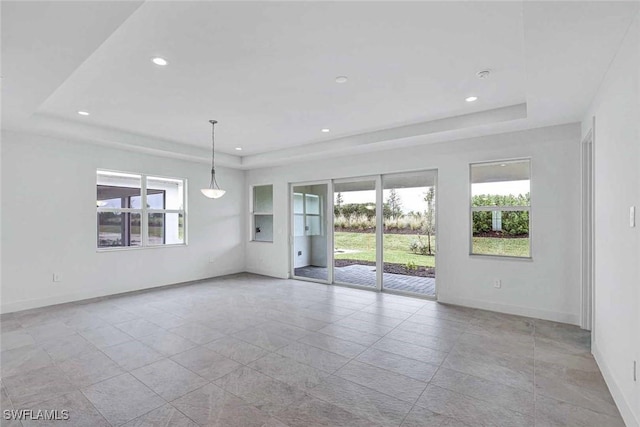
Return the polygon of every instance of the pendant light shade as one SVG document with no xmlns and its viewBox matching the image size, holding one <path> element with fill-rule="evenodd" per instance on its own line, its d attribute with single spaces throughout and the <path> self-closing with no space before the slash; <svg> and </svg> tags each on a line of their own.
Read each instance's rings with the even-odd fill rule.
<svg viewBox="0 0 640 427">
<path fill-rule="evenodd" d="M 201 189 L 202 194 L 207 198 L 216 199 L 221 197 L 227 192 L 220 188 L 216 180 L 215 173 L 215 124 L 218 122 L 215 120 L 210 120 L 212 127 L 212 151 L 211 172 L 210 187 Z"/>
<path fill-rule="evenodd" d="M 225 190 L 214 188 L 208 188 L 204 189 L 201 189 L 202 194 L 207 197 L 210 198 L 216 199 L 222 197 L 226 192 Z"/>
</svg>

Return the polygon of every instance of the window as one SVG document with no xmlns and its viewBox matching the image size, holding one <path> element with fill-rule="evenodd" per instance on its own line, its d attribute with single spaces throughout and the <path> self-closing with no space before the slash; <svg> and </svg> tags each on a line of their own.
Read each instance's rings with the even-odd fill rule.
<svg viewBox="0 0 640 427">
<path fill-rule="evenodd" d="M 271 185 L 253 186 L 252 211 L 253 224 L 252 241 L 273 242 L 273 186 Z"/>
<path fill-rule="evenodd" d="M 471 254 L 529 258 L 531 256 L 530 245 L 530 160 L 513 160 L 509 161 L 475 164 L 470 165 L 471 187 Z"/>
<path fill-rule="evenodd" d="M 144 247 L 166 245 L 177 245 L 185 243 L 186 214 L 185 205 L 185 180 L 98 170 L 97 175 L 97 248 L 106 248 Z"/>
<path fill-rule="evenodd" d="M 323 200 L 322 196 L 318 194 L 300 193 L 295 192 L 294 195 L 294 236 L 318 236 L 323 235 L 322 225 L 323 213 Z"/>
</svg>

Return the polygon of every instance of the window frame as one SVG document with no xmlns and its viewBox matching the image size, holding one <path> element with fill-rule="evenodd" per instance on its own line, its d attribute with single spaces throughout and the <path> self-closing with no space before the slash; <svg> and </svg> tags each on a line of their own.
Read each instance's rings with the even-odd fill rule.
<svg viewBox="0 0 640 427">
<path fill-rule="evenodd" d="M 273 211 L 274 199 L 274 185 L 269 183 L 265 184 L 250 185 L 250 210 L 249 208 L 250 220 L 249 241 L 259 243 L 273 243 L 274 235 L 273 223 L 274 217 Z M 255 211 L 256 199 L 256 188 L 260 187 L 271 187 L 271 212 Z M 271 240 L 256 240 L 256 216 L 270 216 L 272 220 Z"/>
<path fill-rule="evenodd" d="M 533 163 L 531 157 L 518 157 L 514 158 L 475 162 L 469 163 L 469 174 L 468 178 L 469 182 L 468 191 L 469 218 L 468 220 L 469 228 L 468 232 L 469 240 L 469 256 L 473 257 L 508 260 L 533 261 L 533 238 L 532 228 L 533 218 L 532 214 L 533 176 Z M 529 256 L 522 256 L 473 253 L 473 212 L 486 212 L 488 211 L 492 212 L 496 211 L 500 212 L 513 211 L 527 211 L 529 214 L 529 231 L 528 235 L 529 243 Z M 473 187 L 472 170 L 473 166 L 486 165 L 499 165 L 503 163 L 516 163 L 519 162 L 528 162 L 529 166 L 529 206 L 473 206 L 473 196 L 472 185 Z"/>
<path fill-rule="evenodd" d="M 133 250 L 188 246 L 188 223 L 187 216 L 188 182 L 187 178 L 172 177 L 156 174 L 139 173 L 108 169 L 97 168 L 95 190 L 99 186 L 98 181 L 98 176 L 102 173 L 106 175 L 113 174 L 121 174 L 140 178 L 140 208 L 108 208 L 96 206 L 96 252 L 124 251 Z M 140 214 L 140 230 L 141 238 L 140 245 L 136 246 L 127 246 L 99 247 L 99 239 L 100 227 L 98 216 L 100 212 L 127 213 Z M 165 179 L 182 182 L 183 191 L 182 198 L 182 209 L 166 209 L 166 190 L 161 190 L 163 195 L 163 203 L 164 209 L 152 209 L 147 207 L 147 182 L 149 178 Z M 148 234 L 149 230 L 149 215 L 154 213 L 169 214 L 178 214 L 178 219 L 181 214 L 183 218 L 183 242 L 166 244 L 166 219 L 163 223 L 164 232 L 162 240 L 163 244 L 149 244 Z M 136 196 L 128 196 L 128 206 L 131 206 L 131 198 Z"/>
<path fill-rule="evenodd" d="M 295 201 L 292 199 L 293 207 L 292 209 L 293 213 L 293 221 L 292 237 L 303 237 L 326 236 L 326 225 L 324 220 L 323 222 L 324 214 L 326 207 L 326 203 L 320 195 L 302 192 L 303 193 L 292 193 L 294 199 L 296 194 L 302 195 L 302 205 L 303 209 L 301 213 L 295 213 Z M 309 213 L 307 209 L 307 196 L 314 196 L 318 197 L 319 213 Z M 307 219 L 310 217 L 317 217 L 319 221 L 319 232 L 316 234 L 310 234 L 310 229 L 307 224 L 308 224 Z M 296 217 L 301 217 L 304 230 L 304 234 L 300 235 L 295 235 L 295 221 Z"/>
<path fill-rule="evenodd" d="M 305 230 L 305 237 L 320 236 L 325 236 L 325 230 L 323 225 L 324 221 L 322 221 L 323 217 L 324 207 L 323 199 L 319 195 L 308 193 L 303 193 L 303 218 Z M 318 213 L 309 213 L 307 209 L 307 196 L 313 196 L 318 197 L 318 207 L 319 205 Z M 317 217 L 319 225 L 319 232 L 316 234 L 310 234 L 310 228 L 307 224 L 307 217 Z"/>
</svg>

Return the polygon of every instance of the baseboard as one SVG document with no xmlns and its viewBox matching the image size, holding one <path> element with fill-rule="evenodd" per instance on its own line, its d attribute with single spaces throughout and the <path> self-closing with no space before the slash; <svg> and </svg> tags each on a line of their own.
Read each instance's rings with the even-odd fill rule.
<svg viewBox="0 0 640 427">
<path fill-rule="evenodd" d="M 490 302 L 486 301 L 452 297 L 443 297 L 439 294 L 439 302 L 493 311 L 541 319 L 570 324 L 579 326 L 579 314 L 564 313 L 518 306 Z"/>
<path fill-rule="evenodd" d="M 199 278 L 182 282 L 170 283 L 159 285 L 138 288 L 104 289 L 97 289 L 68 294 L 58 295 L 50 297 L 17 301 L 0 305 L 0 314 L 3 314 L 61 304 L 70 303 L 97 298 L 100 298 L 161 288 L 187 285 L 235 274 L 244 273 L 244 271 L 231 270 L 226 272 L 222 272 L 218 275 Z"/>
<path fill-rule="evenodd" d="M 593 343 L 592 348 L 592 353 L 613 398 L 627 427 L 640 427 L 640 419 L 633 412 L 631 406 L 618 386 L 610 370 L 596 344 L 597 343 Z"/>
<path fill-rule="evenodd" d="M 290 278 L 288 273 L 282 274 L 284 273 L 277 273 L 272 270 L 257 268 L 248 267 L 246 270 L 246 273 L 254 274 L 269 277 L 281 279 L 286 279 Z"/>
</svg>

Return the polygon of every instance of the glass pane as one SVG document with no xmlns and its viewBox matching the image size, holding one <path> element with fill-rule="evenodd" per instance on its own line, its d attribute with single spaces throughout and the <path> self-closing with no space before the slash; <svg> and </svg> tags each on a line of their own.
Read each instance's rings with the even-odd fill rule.
<svg viewBox="0 0 640 427">
<path fill-rule="evenodd" d="M 139 208 L 139 201 L 137 206 L 132 206 L 132 200 L 141 195 L 141 177 L 138 175 L 122 173 L 101 171 L 97 171 L 97 207 L 106 208 Z"/>
<path fill-rule="evenodd" d="M 133 208 L 137 209 L 141 209 L 141 196 L 132 196 L 130 200 L 130 207 Z"/>
<path fill-rule="evenodd" d="M 180 179 L 163 178 L 155 177 L 147 177 L 147 208 L 152 209 L 184 210 L 184 181 Z"/>
<path fill-rule="evenodd" d="M 304 215 L 296 214 L 294 217 L 294 236 L 304 236 L 305 234 L 305 224 Z"/>
<path fill-rule="evenodd" d="M 319 215 L 321 210 L 320 197 L 317 195 L 311 194 L 307 194 L 305 195 L 306 205 L 306 213 L 309 214 L 314 214 Z"/>
<path fill-rule="evenodd" d="M 318 184 L 316 185 L 303 185 L 293 187 L 294 207 L 294 243 L 293 248 L 294 276 L 320 280 L 328 281 L 328 253 L 329 249 L 327 233 L 322 232 L 325 221 L 325 213 L 322 209 L 322 200 L 327 200 L 328 194 L 328 184 Z"/>
<path fill-rule="evenodd" d="M 530 160 L 519 160 L 499 163 L 481 164 L 471 164 L 471 184 L 472 206 L 530 206 Z"/>
<path fill-rule="evenodd" d="M 376 193 L 374 180 L 335 183 L 334 190 L 334 272 L 335 282 L 344 283 L 368 287 L 376 287 Z"/>
<path fill-rule="evenodd" d="M 320 216 L 312 215 L 306 215 L 306 236 L 316 236 L 321 235 L 321 220 Z"/>
<path fill-rule="evenodd" d="M 184 215 L 181 213 L 150 213 L 148 216 L 148 244 L 151 245 L 174 244 L 184 244 Z"/>
<path fill-rule="evenodd" d="M 530 257 L 529 222 L 529 211 L 476 211 L 472 213 L 473 226 L 472 249 L 472 254 L 496 255 L 518 257 Z"/>
<path fill-rule="evenodd" d="M 515 160 L 509 161 L 471 165 L 471 207 L 477 207 L 530 206 L 530 160 Z M 529 234 L 529 214 L 527 210 L 518 211 L 496 210 L 472 211 L 472 237 L 471 254 L 478 254 L 521 257 L 530 257 Z"/>
<path fill-rule="evenodd" d="M 97 246 L 100 248 L 136 246 L 141 246 L 141 234 L 140 223 L 141 215 L 138 213 L 104 212 L 98 212 L 97 216 L 98 226 Z"/>
<path fill-rule="evenodd" d="M 435 296 L 435 269 L 436 239 L 435 190 L 436 174 L 435 170 L 415 173 L 386 175 L 383 178 L 383 212 L 384 218 L 383 249 L 383 285 L 384 289 Z"/>
<path fill-rule="evenodd" d="M 273 215 L 255 215 L 254 226 L 254 241 L 260 241 L 273 242 Z"/>
<path fill-rule="evenodd" d="M 304 213 L 304 203 L 303 194 L 299 193 L 294 193 L 294 213 L 296 214 L 300 214 Z"/>
<path fill-rule="evenodd" d="M 272 185 L 267 185 L 263 186 L 254 186 L 254 212 L 261 213 L 271 213 L 273 210 L 273 189 Z"/>
</svg>

